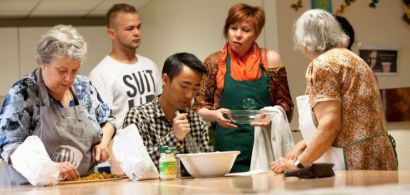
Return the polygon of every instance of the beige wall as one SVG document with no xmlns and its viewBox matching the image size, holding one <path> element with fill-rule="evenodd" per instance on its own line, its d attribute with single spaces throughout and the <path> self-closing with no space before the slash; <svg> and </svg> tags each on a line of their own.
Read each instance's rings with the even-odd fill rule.
<svg viewBox="0 0 410 195">
<path fill-rule="evenodd" d="M 17 79 L 19 78 L 19 73 L 18 46 L 17 42 L 18 40 L 17 32 L 18 32 L 16 28 L 0 28 L 0 54 L 0 58 L 2 61 L 0 64 L 1 68 L 0 75 L 1 80 L 0 85 L 0 94 L 3 95 L 7 93 L 8 89 L 13 83 Z"/>
<path fill-rule="evenodd" d="M 155 0 L 143 7 L 140 11 L 143 24 L 143 39 L 141 47 L 138 52 L 148 56 L 161 67 L 166 58 L 174 53 L 183 51 L 193 53 L 199 58 L 203 60 L 211 53 L 216 51 L 222 48 L 225 40 L 222 34 L 222 30 L 228 9 L 232 5 L 238 2 L 248 3 L 254 5 L 262 5 L 262 0 L 249 0 L 245 1 L 231 0 L 175 0 L 170 1 L 162 0 Z M 263 36 L 258 41 L 264 43 Z M 272 23 L 275 21 L 269 21 Z"/>
</svg>

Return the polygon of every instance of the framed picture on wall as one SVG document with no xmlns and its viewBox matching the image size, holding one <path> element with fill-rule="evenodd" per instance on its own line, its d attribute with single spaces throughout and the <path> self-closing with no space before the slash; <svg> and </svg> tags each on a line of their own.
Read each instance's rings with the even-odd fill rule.
<svg viewBox="0 0 410 195">
<path fill-rule="evenodd" d="M 322 9 L 328 11 L 330 13 L 332 13 L 332 0 L 311 0 L 311 5 L 312 9 Z"/>
<path fill-rule="evenodd" d="M 380 92 L 382 100 L 383 107 L 385 112 L 387 122 L 395 122 L 410 121 L 410 87 L 405 87 L 403 88 L 399 88 L 381 89 Z"/>
<path fill-rule="evenodd" d="M 375 73 L 377 75 L 398 75 L 397 60 L 398 50 L 398 46 L 392 45 L 386 45 L 366 44 L 361 44 L 359 47 L 359 56 L 364 60 L 365 60 Z"/>
</svg>

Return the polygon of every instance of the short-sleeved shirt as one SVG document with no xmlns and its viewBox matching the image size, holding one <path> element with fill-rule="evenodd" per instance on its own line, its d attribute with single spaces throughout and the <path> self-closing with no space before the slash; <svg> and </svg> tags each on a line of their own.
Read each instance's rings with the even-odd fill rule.
<svg viewBox="0 0 410 195">
<path fill-rule="evenodd" d="M 161 94 L 162 90 L 161 76 L 155 63 L 146 57 L 136 54 L 137 62 L 133 64 L 126 64 L 118 61 L 108 55 L 90 72 L 89 77 L 93 85 L 96 87 L 105 103 L 107 103 L 112 111 L 112 115 L 116 118 L 116 126 L 119 130 L 123 125 L 123 121 L 129 109 L 136 106 L 152 101 L 157 95 Z"/>
<path fill-rule="evenodd" d="M 370 67 L 358 56 L 349 50 L 340 48 L 334 48 L 324 53 L 312 61 L 307 69 L 306 76 L 307 88 L 306 92 L 309 96 L 310 105 L 314 114 L 314 108 L 319 102 L 334 101 L 341 102 L 342 128 L 333 145 L 338 146 L 345 146 L 354 142 L 366 139 L 366 138 L 380 134 L 387 135 L 387 128 L 377 81 Z M 345 156 L 348 169 L 397 169 L 396 158 L 389 139 L 387 136 L 381 136 L 345 148 L 346 150 Z"/>
<path fill-rule="evenodd" d="M 149 154 L 154 163 L 158 169 L 160 154 L 159 150 L 161 146 L 172 146 L 176 148 L 176 154 L 181 153 L 188 153 L 184 140 L 179 141 L 173 133 L 171 124 L 166 117 L 159 102 L 159 95 L 152 102 L 136 107 L 131 108 L 124 121 L 124 128 L 131 124 L 135 124 L 138 129 Z M 190 133 L 193 139 L 202 152 L 209 152 L 212 150 L 209 144 L 209 139 L 208 132 L 209 126 L 198 114 L 192 111 L 188 112 L 190 126 L 191 130 Z"/>
<path fill-rule="evenodd" d="M 13 86 L 9 91 L 4 101 L 2 109 L 0 113 L 0 149 L 1 157 L 7 162 L 10 154 L 11 150 L 12 151 L 25 140 L 28 136 L 32 135 L 37 127 L 40 127 L 40 106 L 42 101 L 39 96 L 39 79 L 36 75 L 36 71 L 40 71 L 37 69 L 25 76 L 14 84 Z M 84 106 L 88 113 L 88 117 L 99 132 L 102 133 L 102 130 L 100 126 L 108 122 L 114 123 L 114 118 L 111 117 L 109 107 L 102 100 L 95 88 L 94 88 L 86 77 L 78 75 L 73 82 L 72 87 L 80 103 Z"/>
</svg>

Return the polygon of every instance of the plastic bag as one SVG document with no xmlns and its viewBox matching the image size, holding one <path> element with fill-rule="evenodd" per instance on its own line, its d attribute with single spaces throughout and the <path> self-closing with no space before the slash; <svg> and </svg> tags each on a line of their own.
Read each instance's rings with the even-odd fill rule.
<svg viewBox="0 0 410 195">
<path fill-rule="evenodd" d="M 121 167 L 127 176 L 132 180 L 136 180 L 155 179 L 159 178 L 159 173 L 148 153 L 143 143 L 143 141 L 135 124 L 132 124 L 127 127 L 117 134 L 114 138 L 112 147 L 114 156 L 118 160 Z"/>
<path fill-rule="evenodd" d="M 22 175 L 34 186 L 39 186 L 54 185 L 58 183 L 59 171 L 57 164 L 51 160 L 46 150 L 44 145 L 40 139 L 36 136 L 30 136 L 21 144 L 17 148 L 10 157 L 14 169 L 18 171 Z"/>
</svg>

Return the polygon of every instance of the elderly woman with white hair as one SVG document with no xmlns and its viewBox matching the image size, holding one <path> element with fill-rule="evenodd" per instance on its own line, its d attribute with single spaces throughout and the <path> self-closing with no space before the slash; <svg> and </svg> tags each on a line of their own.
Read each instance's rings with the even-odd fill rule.
<svg viewBox="0 0 410 195">
<path fill-rule="evenodd" d="M 57 163 L 60 177 L 70 181 L 91 173 L 95 164 L 107 160 L 108 156 L 108 145 L 115 131 L 109 107 L 104 104 L 98 93 L 87 78 L 77 74 L 87 55 L 87 45 L 83 38 L 74 27 L 67 25 L 57 25 L 41 37 L 37 47 L 36 56 L 39 67 L 15 83 L 9 91 L 5 99 L 0 115 L 0 154 L 4 162 L 1 173 L 2 180 L 7 180 L 11 184 L 22 184 L 28 181 L 13 168 L 13 163 L 10 159 L 14 152 L 25 140 L 28 136 L 35 135 L 41 139 L 51 160 Z"/>
<path fill-rule="evenodd" d="M 294 29 L 294 36 L 295 48 L 299 49 L 301 53 L 311 61 L 306 72 L 307 87 L 305 96 L 296 97 L 299 111 L 299 126 L 304 140 L 294 146 L 292 151 L 284 157 L 272 163 L 272 170 L 276 173 L 292 171 L 308 166 L 315 162 L 326 162 L 335 164 L 334 169 L 339 170 L 396 170 L 398 165 L 392 138 L 388 134 L 377 81 L 370 67 L 359 56 L 341 46 L 348 38 L 343 32 L 334 17 L 326 11 L 318 9 L 312 9 L 302 14 L 295 24 Z"/>
</svg>

